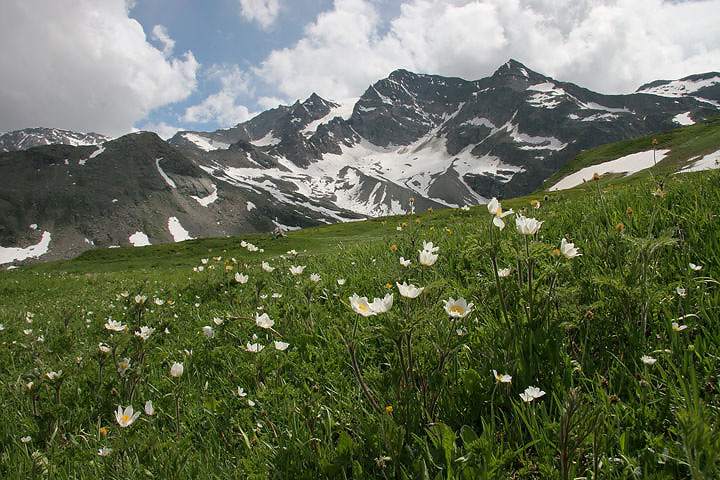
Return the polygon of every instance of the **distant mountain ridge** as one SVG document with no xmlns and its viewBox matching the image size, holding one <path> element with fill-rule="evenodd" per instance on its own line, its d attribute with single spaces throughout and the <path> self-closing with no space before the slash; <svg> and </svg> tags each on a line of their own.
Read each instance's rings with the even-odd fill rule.
<svg viewBox="0 0 720 480">
<path fill-rule="evenodd" d="M 712 72 L 679 80 L 650 82 L 628 95 L 605 95 L 540 74 L 511 59 L 491 76 L 473 81 L 397 70 L 372 85 L 357 99 L 327 100 L 314 93 L 304 101 L 269 110 L 233 127 L 209 132 L 181 131 L 166 142 L 151 133 L 130 134 L 95 146 L 47 146 L 0 154 L 0 212 L 5 220 L 0 226 L 0 246 L 27 246 L 39 241 L 42 232 L 52 232 L 50 251 L 41 258 L 65 258 L 93 246 L 130 245 L 144 234 L 152 244 L 183 239 L 176 226 L 181 225 L 189 238 L 271 230 L 278 225 L 289 228 L 407 212 L 411 196 L 418 210 L 484 203 L 491 197 L 507 198 L 531 192 L 581 151 L 611 142 L 633 138 L 705 119 L 720 113 L 720 74 Z M 67 136 L 67 143 L 81 141 Z"/>
<path fill-rule="evenodd" d="M 24 150 L 37 146 L 59 144 L 78 146 L 91 145 L 99 145 L 111 139 L 109 137 L 95 133 L 81 133 L 65 130 L 53 128 L 29 128 L 0 134 L 0 152 L 6 152 Z"/>
</svg>

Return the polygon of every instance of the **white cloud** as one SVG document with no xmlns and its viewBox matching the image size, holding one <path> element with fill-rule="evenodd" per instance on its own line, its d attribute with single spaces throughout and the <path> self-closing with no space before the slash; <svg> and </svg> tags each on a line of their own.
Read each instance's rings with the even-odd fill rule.
<svg viewBox="0 0 720 480">
<path fill-rule="evenodd" d="M 720 30 L 715 22 L 720 16 L 720 0 L 670 2 L 659 0 L 610 0 L 599 2 L 592 0 L 407 0 L 401 5 L 399 14 L 388 22 L 382 19 L 375 2 L 364 0 L 335 0 L 333 8 L 318 15 L 316 21 L 305 27 L 304 36 L 292 46 L 271 52 L 253 72 L 256 78 L 276 89 L 275 95 L 303 99 L 314 90 L 326 99 L 343 98 L 361 94 L 367 86 L 400 67 L 418 72 L 477 79 L 489 75 L 509 58 L 514 58 L 542 73 L 605 93 L 628 93 L 647 81 L 663 78 L 671 79 L 717 69 L 720 64 Z"/>
<path fill-rule="evenodd" d="M 175 44 L 175 42 L 168 34 L 166 27 L 159 25 L 155 25 L 152 30 L 152 38 L 162 43 L 163 45 L 163 54 L 167 57 L 172 54 Z"/>
<path fill-rule="evenodd" d="M 274 23 L 278 16 L 280 8 L 279 0 L 239 0 L 242 14 L 247 20 L 257 22 L 259 26 L 265 29 L 269 28 Z"/>
<path fill-rule="evenodd" d="M 231 126 L 249 119 L 253 116 L 246 106 L 236 103 L 238 97 L 249 92 L 249 75 L 241 70 L 235 65 L 224 65 L 222 66 L 213 66 L 208 72 L 208 77 L 219 81 L 221 85 L 220 90 L 204 99 L 201 103 L 187 108 L 183 117 L 184 121 L 196 123 L 216 122 L 225 126 Z"/>
<path fill-rule="evenodd" d="M 166 140 L 170 138 L 175 135 L 179 131 L 183 129 L 180 127 L 169 125 L 163 121 L 158 123 L 148 123 L 141 125 L 137 131 L 148 131 L 155 132 L 157 135 Z"/>
<path fill-rule="evenodd" d="M 0 5 L 0 61 L 3 67 L 0 71 L 0 131 L 35 126 L 50 126 L 82 131 L 94 131 L 115 136 L 131 131 L 135 122 L 141 120 L 154 108 L 184 99 L 195 89 L 198 64 L 191 52 L 171 58 L 150 44 L 140 24 L 128 16 L 128 4 L 122 0 L 68 0 L 61 2 L 53 0 L 3 0 Z M 168 55 L 172 41 L 163 29 L 157 29 L 156 36 L 163 44 Z"/>
</svg>

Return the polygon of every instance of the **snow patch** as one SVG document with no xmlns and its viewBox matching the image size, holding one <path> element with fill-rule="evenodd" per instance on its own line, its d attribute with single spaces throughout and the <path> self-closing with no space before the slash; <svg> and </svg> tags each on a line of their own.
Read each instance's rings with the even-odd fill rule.
<svg viewBox="0 0 720 480">
<path fill-rule="evenodd" d="M 696 157 L 691 160 L 693 163 L 684 168 L 677 173 L 695 172 L 704 170 L 715 169 L 720 168 L 720 150 L 715 151 L 715 152 L 701 156 Z"/>
<path fill-rule="evenodd" d="M 248 201 L 247 204 L 247 211 L 250 211 L 255 208 L 255 204 L 251 203 L 253 202 Z"/>
<path fill-rule="evenodd" d="M 322 124 L 328 122 L 334 118 L 340 116 L 343 120 L 347 120 L 351 117 L 355 105 L 359 99 L 357 96 L 353 98 L 344 99 L 337 102 L 332 101 L 338 106 L 332 108 L 327 115 L 308 124 L 302 131 L 302 133 L 309 136 L 316 132 L 318 127 Z"/>
<path fill-rule="evenodd" d="M 703 88 L 710 87 L 716 84 L 720 83 L 720 76 L 716 76 L 711 78 L 700 80 L 677 80 L 671 81 L 665 84 L 638 90 L 637 93 L 651 94 L 660 96 L 671 97 L 681 97 L 697 91 Z"/>
<path fill-rule="evenodd" d="M 0 246 L 0 264 L 5 264 L 23 260 L 30 258 L 38 258 L 48 252 L 51 239 L 51 233 L 45 230 L 39 243 L 24 248 L 10 247 L 4 247 Z"/>
<path fill-rule="evenodd" d="M 555 184 L 548 190 L 562 190 L 571 188 L 579 185 L 586 181 L 591 180 L 594 174 L 602 175 L 608 173 L 622 173 L 629 175 L 653 166 L 655 161 L 660 162 L 671 151 L 667 149 L 665 150 L 657 150 L 655 157 L 652 150 L 645 151 L 632 154 L 610 161 L 599 164 L 586 167 L 565 177 Z"/>
<path fill-rule="evenodd" d="M 132 245 L 136 247 L 152 245 L 151 244 L 148 237 L 144 232 L 137 231 L 129 237 L 129 241 Z"/>
<path fill-rule="evenodd" d="M 271 146 L 279 144 L 282 140 L 275 137 L 274 138 L 273 131 L 270 131 L 263 137 L 259 139 L 251 141 L 253 145 L 262 147 L 265 146 Z"/>
<path fill-rule="evenodd" d="M 213 190 L 207 197 L 190 196 L 195 200 L 202 206 L 207 207 L 218 199 L 218 190 L 216 185 L 212 184 L 211 186 Z"/>
<path fill-rule="evenodd" d="M 199 148 L 207 152 L 214 150 L 223 149 L 227 149 L 229 146 L 229 144 L 211 139 L 197 134 L 187 132 L 180 135 L 184 138 L 194 144 Z"/>
<path fill-rule="evenodd" d="M 165 181 L 171 188 L 175 189 L 178 187 L 177 186 L 173 180 L 166 174 L 160 166 L 159 162 L 162 160 L 162 157 L 155 159 L 155 161 L 157 169 L 161 176 Z"/>
<path fill-rule="evenodd" d="M 168 218 L 168 229 L 172 236 L 175 242 L 180 242 L 186 240 L 190 240 L 194 238 L 189 233 L 181 224 L 178 218 L 173 216 Z"/>
<path fill-rule="evenodd" d="M 695 123 L 690 116 L 690 112 L 686 112 L 677 115 L 673 117 L 673 122 L 684 126 L 689 125 L 691 125 Z"/>
</svg>

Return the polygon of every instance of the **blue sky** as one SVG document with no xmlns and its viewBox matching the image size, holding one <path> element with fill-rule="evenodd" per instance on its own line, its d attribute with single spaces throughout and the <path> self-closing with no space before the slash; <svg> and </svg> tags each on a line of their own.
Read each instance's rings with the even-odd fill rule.
<svg viewBox="0 0 720 480">
<path fill-rule="evenodd" d="M 630 93 L 643 83 L 658 79 L 675 79 L 695 73 L 720 70 L 720 0 L 203 0 L 1 0 L 0 11 L 0 91 L 0 132 L 38 126 L 52 127 L 117 136 L 139 129 L 152 130 L 167 138 L 178 129 L 211 130 L 233 126 L 266 109 L 304 99 L 314 92 L 331 101 L 357 97 L 370 85 L 400 67 L 416 72 L 475 79 L 486 77 L 511 57 L 536 71 L 604 93 Z"/>
</svg>

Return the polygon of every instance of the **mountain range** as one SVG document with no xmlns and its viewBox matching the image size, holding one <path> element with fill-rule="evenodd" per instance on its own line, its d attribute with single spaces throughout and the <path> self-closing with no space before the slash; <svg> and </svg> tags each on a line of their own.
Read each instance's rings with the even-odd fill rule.
<svg viewBox="0 0 720 480">
<path fill-rule="evenodd" d="M 22 248 L 35 244 L 32 255 L 42 252 L 42 259 L 69 258 L 89 248 L 167 242 L 190 238 L 272 230 L 276 225 L 286 229 L 408 212 L 412 196 L 417 209 L 454 207 L 484 203 L 491 197 L 506 198 L 530 193 L 577 154 L 589 148 L 693 123 L 720 114 L 720 73 L 710 72 L 680 79 L 654 81 L 627 95 L 605 95 L 539 74 L 511 59 L 491 76 L 473 81 L 397 70 L 367 88 L 360 98 L 327 101 L 314 93 L 304 101 L 271 109 L 231 128 L 208 132 L 183 130 L 165 142 L 154 133 L 140 132 L 113 139 L 52 129 L 31 129 L 0 135 L 0 176 L 0 264 L 22 257 Z"/>
</svg>

